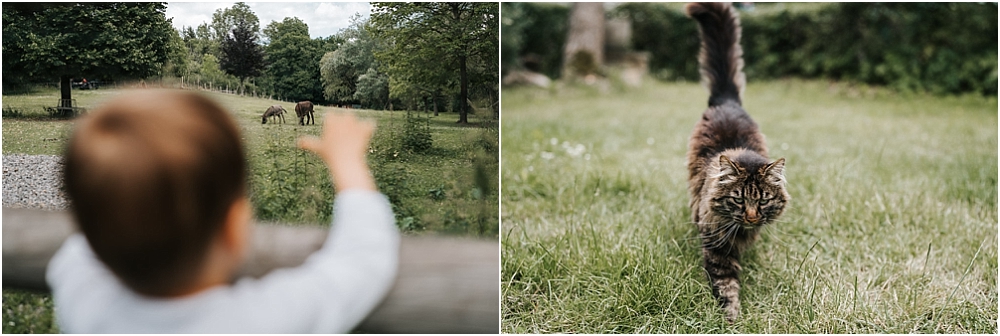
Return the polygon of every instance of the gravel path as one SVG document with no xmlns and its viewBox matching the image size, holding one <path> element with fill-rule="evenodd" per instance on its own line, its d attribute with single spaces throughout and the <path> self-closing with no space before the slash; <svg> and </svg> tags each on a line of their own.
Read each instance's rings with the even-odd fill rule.
<svg viewBox="0 0 1000 336">
<path fill-rule="evenodd" d="M 3 175 L 2 180 L 2 207 L 32 208 L 50 210 L 62 210 L 68 208 L 68 203 L 65 193 L 61 190 L 62 186 L 61 178 L 63 165 L 60 156 L 52 155 L 35 155 L 11 154 L 2 156 Z"/>
</svg>

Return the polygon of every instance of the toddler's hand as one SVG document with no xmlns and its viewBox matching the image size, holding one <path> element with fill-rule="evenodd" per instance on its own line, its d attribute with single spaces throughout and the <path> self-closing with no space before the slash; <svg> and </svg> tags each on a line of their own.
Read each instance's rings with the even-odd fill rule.
<svg viewBox="0 0 1000 336">
<path fill-rule="evenodd" d="M 335 185 L 338 191 L 350 189 L 360 189 L 375 190 L 374 182 L 370 176 L 365 158 L 369 142 L 373 133 L 375 125 L 371 122 L 358 120 L 353 113 L 325 113 L 323 120 L 323 126 L 322 137 L 307 136 L 301 137 L 298 141 L 299 147 L 316 153 L 325 161 L 333 176 Z"/>
</svg>

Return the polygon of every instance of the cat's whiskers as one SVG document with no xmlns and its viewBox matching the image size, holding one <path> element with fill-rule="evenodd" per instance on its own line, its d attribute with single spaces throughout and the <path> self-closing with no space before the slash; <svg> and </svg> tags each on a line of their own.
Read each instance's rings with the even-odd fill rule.
<svg viewBox="0 0 1000 336">
<path fill-rule="evenodd" d="M 718 248 L 731 241 L 737 231 L 738 231 L 739 227 L 735 222 L 731 222 L 730 224 L 724 225 L 719 228 L 718 232 L 714 233 L 710 235 L 704 235 L 703 237 L 710 238 L 717 235 L 720 233 L 724 234 L 722 236 L 715 239 L 711 239 L 705 244 L 702 246 L 710 249 L 714 249 Z"/>
</svg>

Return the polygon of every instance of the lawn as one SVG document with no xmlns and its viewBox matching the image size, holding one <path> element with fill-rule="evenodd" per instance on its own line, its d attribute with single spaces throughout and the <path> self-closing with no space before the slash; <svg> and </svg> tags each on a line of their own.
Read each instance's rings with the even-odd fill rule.
<svg viewBox="0 0 1000 336">
<path fill-rule="evenodd" d="M 408 119 L 405 111 L 352 110 L 362 117 L 375 120 L 377 124 L 369 155 L 369 162 L 380 190 L 390 198 L 400 229 L 409 234 L 436 233 L 497 239 L 498 231 L 498 135 L 496 123 L 488 112 L 470 116 L 470 123 L 487 127 L 458 126 L 458 114 L 445 112 L 436 117 L 420 114 Z M 323 112 L 344 110 L 325 106 L 316 106 L 316 125 L 297 126 L 293 103 L 227 94 L 205 92 L 232 112 L 244 138 L 249 165 L 251 197 L 258 220 L 300 225 L 329 226 L 333 188 L 327 171 L 317 156 L 295 148 L 296 138 L 303 135 L 319 135 Z M 48 119 L 42 107 L 53 105 L 59 98 L 56 90 L 42 90 L 35 93 L 3 96 L 4 117 L 2 127 L 3 154 L 16 153 L 61 155 L 74 121 Z M 48 296 L 4 289 L 3 294 L 3 333 L 56 332 L 51 315 L 51 300 Z M 89 91 L 73 91 L 78 105 L 91 109 L 126 90 L 105 89 Z M 412 130 L 429 132 L 433 141 L 431 149 L 419 152 L 404 149 L 401 144 L 410 137 L 406 131 L 408 121 Z M 261 124 L 260 116 L 268 106 L 281 104 L 289 113 L 284 124 Z"/>
<path fill-rule="evenodd" d="M 745 106 L 766 135 L 772 158 L 784 157 L 791 202 L 781 220 L 765 230 L 762 237 L 743 259 L 742 319 L 732 324 L 726 323 L 706 279 L 694 225 L 689 220 L 685 154 L 688 138 L 707 102 L 707 91 L 695 83 L 648 83 L 641 89 L 604 92 L 588 88 L 503 89 L 501 241 L 502 245 L 502 333 L 997 333 L 997 97 L 900 95 L 884 89 L 816 81 L 751 82 L 745 93 Z"/>
</svg>

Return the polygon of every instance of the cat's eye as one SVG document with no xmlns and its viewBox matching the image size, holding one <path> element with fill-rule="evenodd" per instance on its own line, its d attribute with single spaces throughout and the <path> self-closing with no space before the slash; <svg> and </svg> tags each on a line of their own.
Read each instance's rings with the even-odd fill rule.
<svg viewBox="0 0 1000 336">
<path fill-rule="evenodd" d="M 759 202 L 760 205 L 765 205 L 769 203 L 770 199 L 761 199 Z"/>
<path fill-rule="evenodd" d="M 737 204 L 743 204 L 743 199 L 741 198 L 733 198 L 733 202 Z"/>
</svg>

